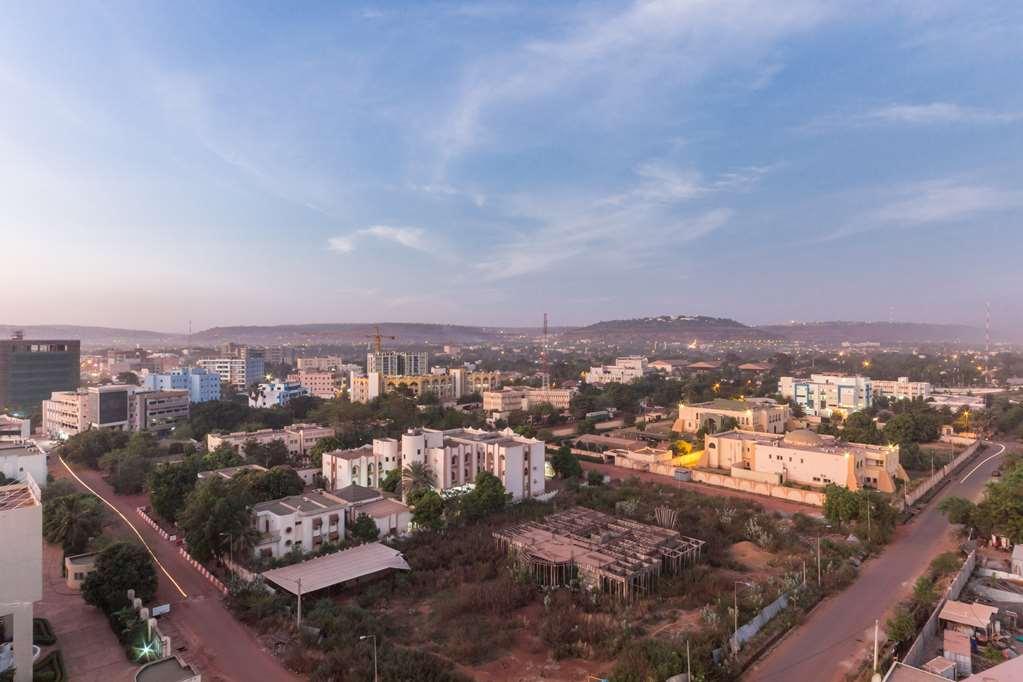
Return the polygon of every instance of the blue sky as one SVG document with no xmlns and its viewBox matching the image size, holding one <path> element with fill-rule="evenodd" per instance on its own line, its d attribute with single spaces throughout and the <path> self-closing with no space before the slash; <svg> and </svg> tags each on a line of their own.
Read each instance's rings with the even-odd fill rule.
<svg viewBox="0 0 1023 682">
<path fill-rule="evenodd" d="M 0 229 L 4 245 L 2 322 L 100 324 L 175 331 L 219 325 L 346 321 L 442 321 L 473 324 L 536 324 L 546 310 L 556 325 L 669 313 L 709 313 L 751 322 L 832 319 L 896 319 L 982 323 L 984 300 L 990 300 L 996 327 L 1020 329 L 1023 176 L 1022 3 L 919 1 L 865 3 L 782 0 L 521 3 L 497 1 L 474 3 L 35 3 L 7 6 L 0 30 Z"/>
</svg>

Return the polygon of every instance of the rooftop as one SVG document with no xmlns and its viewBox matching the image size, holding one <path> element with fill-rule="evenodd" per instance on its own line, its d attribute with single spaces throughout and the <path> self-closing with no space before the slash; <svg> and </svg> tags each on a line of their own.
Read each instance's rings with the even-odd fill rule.
<svg viewBox="0 0 1023 682">
<path fill-rule="evenodd" d="M 24 482 L 0 486 L 0 512 L 5 511 L 36 506 L 40 504 L 40 496 L 38 488 L 29 475 L 28 480 Z"/>
<path fill-rule="evenodd" d="M 351 484 L 333 492 L 334 496 L 340 498 L 349 503 L 353 503 L 363 502 L 381 497 L 381 492 L 376 489 L 356 484 Z"/>
<path fill-rule="evenodd" d="M 357 448 L 342 450 L 335 450 L 324 454 L 324 456 L 331 456 L 339 459 L 352 460 L 373 455 L 373 448 L 371 444 L 367 444 Z"/>
<path fill-rule="evenodd" d="M 135 678 L 136 682 L 187 682 L 198 677 L 199 673 L 190 665 L 175 657 L 169 657 L 143 666 L 136 673 Z"/>
<path fill-rule="evenodd" d="M 718 398 L 702 403 L 698 403 L 688 406 L 704 409 L 712 409 L 739 412 L 770 407 L 758 402 Z M 775 407 L 783 407 L 779 405 Z"/>
<path fill-rule="evenodd" d="M 990 624 L 993 616 L 1000 610 L 996 607 L 977 603 L 971 603 L 949 600 L 942 609 L 939 615 L 939 619 L 971 626 L 975 628 L 987 628 Z"/>
<path fill-rule="evenodd" d="M 392 514 L 399 514 L 409 512 L 410 508 L 397 500 L 390 498 L 382 498 L 358 506 L 355 511 L 360 514 L 364 513 L 373 518 L 378 518 L 388 516 Z"/>
<path fill-rule="evenodd" d="M 400 552 L 380 543 L 368 543 L 351 549 L 316 558 L 281 568 L 267 571 L 262 574 L 265 579 L 293 594 L 298 593 L 298 580 L 302 580 L 301 591 L 305 594 L 390 569 L 399 570 L 410 570 L 409 566 Z"/>
<path fill-rule="evenodd" d="M 266 471 L 266 468 L 257 464 L 246 464 L 242 465 L 198 472 L 197 477 L 201 479 L 209 478 L 218 475 L 226 479 L 230 479 L 237 474 L 243 471 L 251 470 Z"/>
<path fill-rule="evenodd" d="M 348 506 L 346 501 L 333 495 L 318 490 L 298 495 L 260 503 L 252 507 L 253 512 L 266 512 L 281 516 L 288 515 L 296 512 L 305 513 L 316 513 L 342 509 Z"/>
</svg>

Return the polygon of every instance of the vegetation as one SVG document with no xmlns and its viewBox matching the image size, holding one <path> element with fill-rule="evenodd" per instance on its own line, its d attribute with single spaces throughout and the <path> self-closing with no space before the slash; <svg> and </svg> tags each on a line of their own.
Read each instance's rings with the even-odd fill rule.
<svg viewBox="0 0 1023 682">
<path fill-rule="evenodd" d="M 256 533 L 250 522 L 249 508 L 254 502 L 253 493 L 244 480 L 228 480 L 218 476 L 203 480 L 189 494 L 184 507 L 178 515 L 178 524 L 183 531 L 189 551 L 198 561 L 205 562 L 228 553 L 232 543 L 235 551 L 251 550 L 255 543 Z"/>
<path fill-rule="evenodd" d="M 891 538 L 897 522 L 897 512 L 885 496 L 866 488 L 855 492 L 830 483 L 825 489 L 825 498 L 824 513 L 828 521 L 852 530 L 859 537 L 869 543 L 886 544 Z"/>
<path fill-rule="evenodd" d="M 981 502 L 976 504 L 961 497 L 949 497 L 942 500 L 938 508 L 947 515 L 950 522 L 963 524 L 966 529 L 972 529 L 977 537 L 988 537 L 994 534 L 1007 537 L 1014 544 L 1023 542 L 1023 462 L 1016 458 L 1007 458 L 1003 467 L 1004 473 L 1002 477 L 987 484 L 985 495 Z"/>
<path fill-rule="evenodd" d="M 49 497 L 43 501 L 43 536 L 47 542 L 61 545 L 65 555 L 73 555 L 85 552 L 91 541 L 101 534 L 104 516 L 101 502 L 90 494 L 71 492 L 57 497 Z"/>
<path fill-rule="evenodd" d="M 60 448 L 60 454 L 73 463 L 83 464 L 93 469 L 98 468 L 100 458 L 107 453 L 125 447 L 129 439 L 129 434 L 124 432 L 106 429 L 90 429 L 69 438 Z"/>
<path fill-rule="evenodd" d="M 157 586 L 157 575 L 151 557 L 141 545 L 125 542 L 117 542 L 103 549 L 96 557 L 96 570 L 87 576 L 82 586 L 82 594 L 86 602 L 99 608 L 110 617 L 116 611 L 128 606 L 127 590 L 134 589 L 135 595 L 145 603 L 150 601 L 155 594 Z"/>
<path fill-rule="evenodd" d="M 364 513 L 360 513 L 349 530 L 355 539 L 361 542 L 372 542 L 377 540 L 379 536 L 379 529 L 376 523 L 371 517 Z"/>
</svg>

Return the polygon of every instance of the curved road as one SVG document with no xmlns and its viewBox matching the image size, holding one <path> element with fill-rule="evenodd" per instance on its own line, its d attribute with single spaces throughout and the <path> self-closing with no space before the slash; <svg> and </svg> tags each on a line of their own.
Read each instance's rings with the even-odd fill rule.
<svg viewBox="0 0 1023 682">
<path fill-rule="evenodd" d="M 250 630 L 237 621 L 224 606 L 220 593 L 179 554 L 177 546 L 165 540 L 137 516 L 136 508 L 149 503 L 144 495 L 116 495 L 98 471 L 71 469 L 64 460 L 59 459 L 67 474 L 111 508 L 140 539 L 156 561 L 161 572 L 156 598 L 162 603 L 171 603 L 171 614 L 161 617 L 161 623 L 168 623 L 174 649 L 184 645 L 188 648 L 182 655 L 199 668 L 204 680 L 211 682 L 298 682 L 301 678 L 284 669 L 276 658 L 269 654 Z"/>
<path fill-rule="evenodd" d="M 976 460 L 963 468 L 910 523 L 897 529 L 895 539 L 878 558 L 866 562 L 855 582 L 844 591 L 823 601 L 804 622 L 744 675 L 743 679 L 753 682 L 779 682 L 792 680 L 839 681 L 856 668 L 872 651 L 874 620 L 879 620 L 883 626 L 892 607 L 910 592 L 917 577 L 922 574 L 936 555 L 957 546 L 954 530 L 937 508 L 940 500 L 950 496 L 978 499 L 992 473 L 1000 464 L 1006 445 L 989 443 Z"/>
</svg>

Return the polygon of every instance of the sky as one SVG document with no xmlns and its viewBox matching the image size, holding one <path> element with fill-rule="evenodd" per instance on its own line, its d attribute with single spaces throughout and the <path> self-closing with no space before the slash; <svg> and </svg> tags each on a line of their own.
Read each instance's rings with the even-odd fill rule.
<svg viewBox="0 0 1023 682">
<path fill-rule="evenodd" d="M 104 325 L 175 332 L 221 325 L 396 321 L 538 325 L 546 311 L 556 326 L 665 314 L 707 314 L 758 324 L 794 320 L 900 320 L 983 324 L 985 302 L 990 302 L 994 328 L 1021 330 L 1023 219 L 1023 3 L 962 1 L 668 0 L 600 2 L 328 2 L 83 2 L 6 2 L 0 39 L 0 323 Z"/>
</svg>

